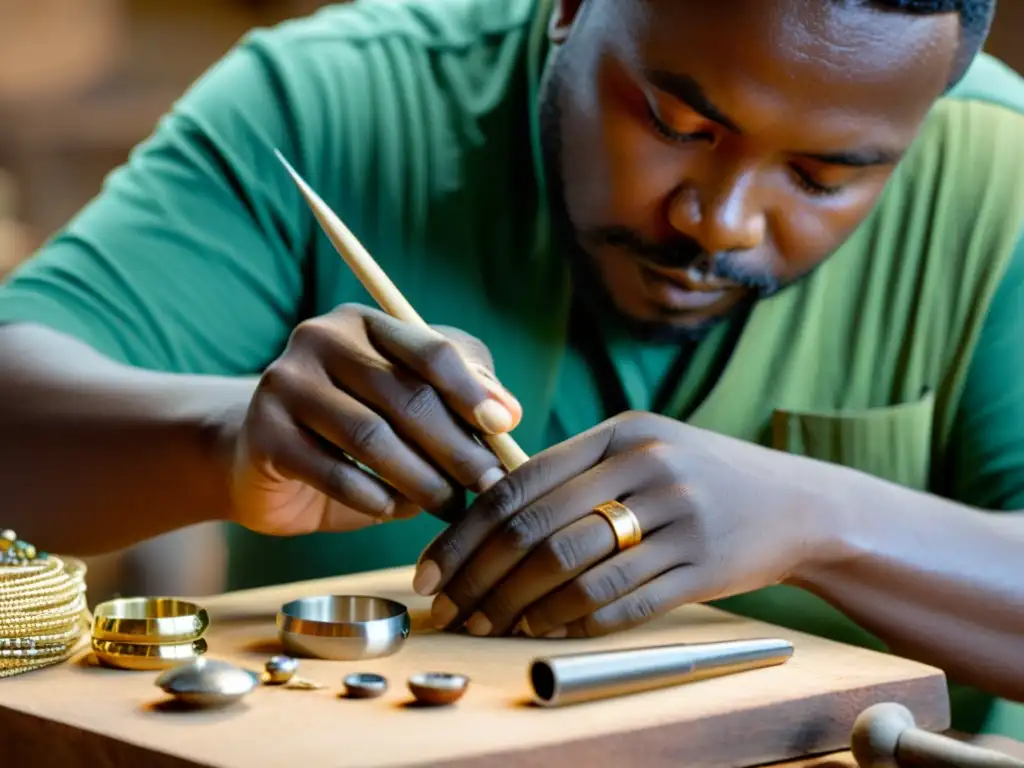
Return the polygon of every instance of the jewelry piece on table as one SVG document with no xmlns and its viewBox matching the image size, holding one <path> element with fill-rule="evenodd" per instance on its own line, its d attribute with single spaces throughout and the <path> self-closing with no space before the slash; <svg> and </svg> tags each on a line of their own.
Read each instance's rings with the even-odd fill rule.
<svg viewBox="0 0 1024 768">
<path fill-rule="evenodd" d="M 423 705 L 434 706 L 444 706 L 454 704 L 463 696 L 469 684 L 469 679 L 466 675 L 438 672 L 428 672 L 414 675 L 408 679 L 407 684 L 416 701 Z"/>
<path fill-rule="evenodd" d="M 55 556 L 39 551 L 31 544 L 20 539 L 12 529 L 0 531 L 0 678 L 13 676 L 63 662 L 74 654 L 87 631 L 89 616 L 86 601 L 85 564 L 76 558 Z"/>
<path fill-rule="evenodd" d="M 168 597 L 113 598 L 96 606 L 93 614 L 92 633 L 93 640 L 147 645 L 158 644 L 173 644 L 195 642 L 202 638 L 209 627 L 210 621 L 207 611 L 199 605 L 189 601 Z"/>
<path fill-rule="evenodd" d="M 204 708 L 221 707 L 237 702 L 258 686 L 260 677 L 255 673 L 224 661 L 201 657 L 165 670 L 155 681 L 156 685 L 185 705 Z"/>
<path fill-rule="evenodd" d="M 287 656 L 281 655 L 275 655 L 265 663 L 264 683 L 270 685 L 280 685 L 288 683 L 293 677 L 299 665 L 297 660 Z"/>
<path fill-rule="evenodd" d="M 0 565 L 6 565 L 19 566 L 26 565 L 38 557 L 42 559 L 46 558 L 47 553 L 38 553 L 33 545 L 18 539 L 16 533 L 9 528 L 0 532 Z"/>
<path fill-rule="evenodd" d="M 288 682 L 284 684 L 284 688 L 295 690 L 321 690 L 328 687 L 323 684 L 310 680 L 296 676 L 293 676 Z"/>
<path fill-rule="evenodd" d="M 388 686 L 386 678 L 374 673 L 354 673 L 345 677 L 343 683 L 347 698 L 364 699 L 377 698 L 385 693 Z"/>
<path fill-rule="evenodd" d="M 321 659 L 350 661 L 384 657 L 399 652 L 411 632 L 411 620 L 406 606 L 391 599 L 364 595 L 322 595 L 293 600 L 281 606 L 276 618 L 279 638 L 286 652 L 298 656 L 306 656 Z"/>
<path fill-rule="evenodd" d="M 108 600 L 95 607 L 92 625 L 92 649 L 97 659 L 105 666 L 129 670 L 149 670 L 166 669 L 184 661 L 202 656 L 209 650 L 204 635 L 210 623 L 207 611 L 195 603 L 170 597 L 134 597 Z"/>
<path fill-rule="evenodd" d="M 620 502 L 613 500 L 601 504 L 594 508 L 593 512 L 602 516 L 609 522 L 616 538 L 618 551 L 623 551 L 640 543 L 643 535 L 642 529 L 637 517 L 630 509 Z"/>
<path fill-rule="evenodd" d="M 93 638 L 91 642 L 92 651 L 98 661 L 104 666 L 116 669 L 135 671 L 153 671 L 167 669 L 185 661 L 201 657 L 208 651 L 208 645 L 204 638 L 182 643 L 130 643 L 102 640 Z"/>
</svg>

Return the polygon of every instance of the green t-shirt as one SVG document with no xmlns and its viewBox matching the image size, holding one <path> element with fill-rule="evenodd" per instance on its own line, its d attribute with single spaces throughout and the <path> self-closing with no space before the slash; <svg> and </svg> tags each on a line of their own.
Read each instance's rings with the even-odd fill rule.
<svg viewBox="0 0 1024 768">
<path fill-rule="evenodd" d="M 752 354 L 741 321 L 721 328 L 695 349 L 636 345 L 611 328 L 584 334 L 583 349 L 569 333 L 571 294 L 563 261 L 549 235 L 537 140 L 536 92 L 546 53 L 544 0 L 361 0 L 267 30 L 254 31 L 190 89 L 91 203 L 0 288 L 0 322 L 36 321 L 81 339 L 118 361 L 155 370 L 220 375 L 255 375 L 280 353 L 296 323 L 348 301 L 372 303 L 325 238 L 272 151 L 277 147 L 357 234 L 428 322 L 462 327 L 491 346 L 501 378 L 524 404 L 525 419 L 515 436 L 530 453 L 597 423 L 623 408 L 655 409 L 686 420 L 697 414 L 726 373 Z M 949 417 L 932 490 L 990 510 L 1024 510 L 1024 247 L 1018 246 L 1020 200 L 1004 201 L 993 190 L 962 225 L 1013 233 L 1005 252 L 971 254 L 976 272 L 999 284 L 994 296 L 978 290 L 979 334 L 964 333 L 965 374 L 943 392 Z M 966 79 L 940 108 L 942 128 L 923 135 L 924 149 L 910 167 L 936 194 L 912 193 L 914 178 L 894 185 L 882 199 L 874 224 L 846 247 L 835 269 L 873 257 L 884 263 L 896 250 L 934 248 L 934 234 L 959 216 L 961 176 L 943 174 L 953 152 L 1015 153 L 1024 141 L 1024 82 L 995 61 L 981 56 Z M 230 587 L 238 588 L 411 563 L 441 524 L 425 517 L 348 533 L 279 539 L 231 527 Z M 935 318 L 916 307 L 921 295 L 904 274 L 886 296 L 904 333 L 924 335 Z M 900 361 L 879 372 L 879 382 L 896 381 L 917 362 Z M 853 328 L 861 304 L 826 301 Z M 869 341 L 886 338 L 883 312 L 861 331 Z M 770 399 L 759 379 L 744 383 L 751 399 Z M 827 267 L 798 296 L 820 296 Z M 875 392 L 857 407 L 889 406 L 888 394 Z M 757 311 L 751 323 L 782 316 L 769 308 Z M 999 168 L 989 172 L 1015 173 L 1016 154 Z M 866 354 L 875 347 L 850 344 L 850 354 Z"/>
</svg>

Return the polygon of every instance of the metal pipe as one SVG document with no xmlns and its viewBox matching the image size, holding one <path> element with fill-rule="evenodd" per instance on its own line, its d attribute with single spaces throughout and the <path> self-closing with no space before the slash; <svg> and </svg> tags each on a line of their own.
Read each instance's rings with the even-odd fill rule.
<svg viewBox="0 0 1024 768">
<path fill-rule="evenodd" d="M 545 707 L 556 707 L 639 692 L 781 664 L 791 657 L 794 649 L 790 642 L 782 639 L 766 638 L 698 644 L 678 644 L 641 648 L 537 658 L 531 662 L 528 675 L 534 694 L 534 703 Z"/>
</svg>

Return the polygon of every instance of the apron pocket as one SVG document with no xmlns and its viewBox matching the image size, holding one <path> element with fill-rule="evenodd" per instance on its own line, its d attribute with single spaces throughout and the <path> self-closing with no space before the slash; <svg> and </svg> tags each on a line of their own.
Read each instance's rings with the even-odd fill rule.
<svg viewBox="0 0 1024 768">
<path fill-rule="evenodd" d="M 817 412 L 777 409 L 772 415 L 772 444 L 775 449 L 848 467 L 918 490 L 928 489 L 931 465 L 934 394 L 929 391 L 916 401 L 877 408 Z"/>
</svg>

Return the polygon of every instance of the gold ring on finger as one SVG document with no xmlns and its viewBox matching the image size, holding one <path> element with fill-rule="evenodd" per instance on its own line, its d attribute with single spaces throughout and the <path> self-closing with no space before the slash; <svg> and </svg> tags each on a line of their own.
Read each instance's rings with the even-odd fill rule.
<svg viewBox="0 0 1024 768">
<path fill-rule="evenodd" d="M 612 528 L 617 542 L 618 551 L 623 551 L 640 543 L 642 536 L 642 531 L 640 523 L 635 513 L 619 501 L 607 501 L 594 508 L 593 512 L 602 516 L 608 521 Z"/>
</svg>

